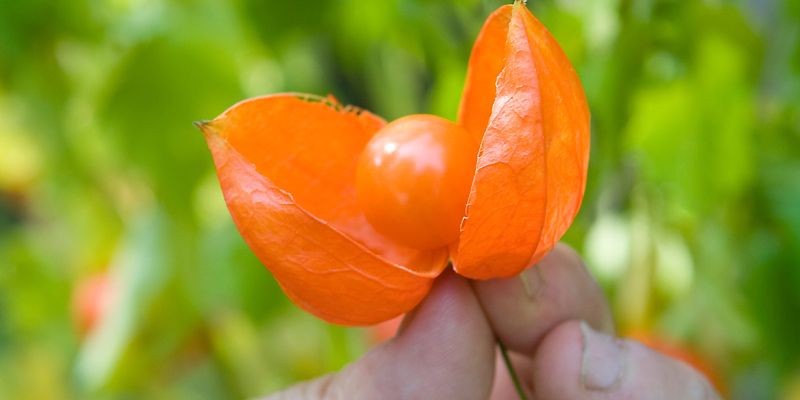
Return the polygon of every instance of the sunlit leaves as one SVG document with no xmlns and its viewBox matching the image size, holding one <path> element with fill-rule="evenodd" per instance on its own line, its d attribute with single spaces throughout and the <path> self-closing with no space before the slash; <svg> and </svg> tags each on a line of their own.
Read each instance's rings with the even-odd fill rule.
<svg viewBox="0 0 800 400">
<path fill-rule="evenodd" d="M 695 51 L 696 61 L 695 67 L 686 78 L 642 88 L 634 99 L 631 118 L 627 131 L 628 141 L 644 174 L 677 200 L 674 205 L 690 212 L 707 212 L 716 205 L 717 199 L 736 197 L 747 186 L 753 174 L 754 114 L 752 110 L 755 103 L 752 90 L 745 85 L 747 54 L 725 39 L 715 36 L 706 36 L 698 39 Z M 680 162 L 671 162 L 677 158 Z"/>
</svg>

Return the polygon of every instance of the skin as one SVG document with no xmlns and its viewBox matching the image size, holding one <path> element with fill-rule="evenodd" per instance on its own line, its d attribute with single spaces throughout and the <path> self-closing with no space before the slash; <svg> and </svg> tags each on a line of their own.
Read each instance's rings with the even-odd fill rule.
<svg viewBox="0 0 800 400">
<path fill-rule="evenodd" d="M 342 371 L 294 386 L 266 399 L 413 399 L 420 398 L 487 399 L 518 399 L 517 395 L 495 349 L 495 335 L 507 345 L 525 391 L 530 399 L 720 399 L 701 374 L 682 362 L 666 357 L 637 342 L 614 337 L 612 318 L 603 294 L 577 255 L 566 246 L 559 245 L 536 266 L 529 268 L 514 278 L 470 282 L 448 271 L 435 284 L 430 294 L 420 306 L 407 316 L 397 336 L 372 350 Z"/>
</svg>

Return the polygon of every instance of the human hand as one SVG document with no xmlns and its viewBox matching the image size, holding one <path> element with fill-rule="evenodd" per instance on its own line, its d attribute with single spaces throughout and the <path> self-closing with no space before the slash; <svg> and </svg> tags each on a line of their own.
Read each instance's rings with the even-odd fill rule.
<svg viewBox="0 0 800 400">
<path fill-rule="evenodd" d="M 271 400 L 328 399 L 518 399 L 515 389 L 496 349 L 496 339 L 505 344 L 511 353 L 511 360 L 529 399 L 720 399 L 703 376 L 686 364 L 663 355 L 634 341 L 615 338 L 610 311 L 602 292 L 575 253 L 566 246 L 559 245 L 537 265 L 512 278 L 470 282 L 448 271 L 438 280 L 426 300 L 405 318 L 396 337 L 372 350 L 342 371 L 297 385 L 267 398 Z"/>
</svg>

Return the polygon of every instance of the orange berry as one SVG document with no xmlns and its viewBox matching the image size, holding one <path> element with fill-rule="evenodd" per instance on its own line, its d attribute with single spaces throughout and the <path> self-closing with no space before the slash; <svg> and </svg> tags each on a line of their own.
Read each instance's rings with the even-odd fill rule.
<svg viewBox="0 0 800 400">
<path fill-rule="evenodd" d="M 475 170 L 477 146 L 468 133 L 461 127 L 445 119 L 430 115 L 411 115 L 397 120 L 383 127 L 368 143 L 359 161 L 356 186 L 358 202 L 363 209 L 367 218 L 376 230 L 401 244 L 418 249 L 430 249 L 446 246 L 458 240 L 460 225 Z"/>
</svg>

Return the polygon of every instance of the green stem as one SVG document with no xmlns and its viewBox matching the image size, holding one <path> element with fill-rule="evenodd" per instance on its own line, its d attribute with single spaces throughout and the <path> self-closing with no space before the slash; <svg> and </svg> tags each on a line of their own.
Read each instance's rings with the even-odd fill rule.
<svg viewBox="0 0 800 400">
<path fill-rule="evenodd" d="M 528 400 L 526 395 L 523 389 L 521 382 L 511 361 L 506 347 L 503 342 L 496 338 L 496 342 L 498 346 L 505 365 L 508 371 L 515 388 L 520 400 Z"/>
</svg>

